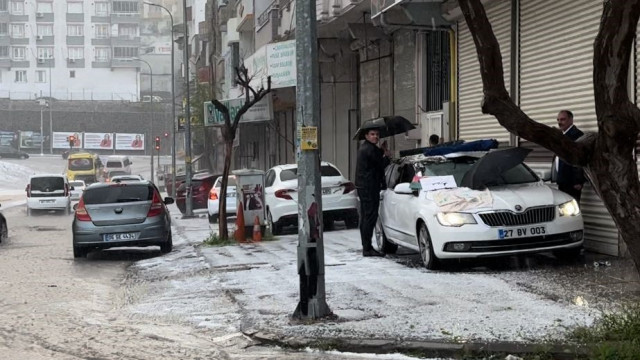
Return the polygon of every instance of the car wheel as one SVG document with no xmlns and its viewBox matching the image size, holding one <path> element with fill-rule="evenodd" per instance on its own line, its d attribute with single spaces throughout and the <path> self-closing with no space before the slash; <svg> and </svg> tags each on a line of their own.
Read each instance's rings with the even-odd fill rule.
<svg viewBox="0 0 640 360">
<path fill-rule="evenodd" d="M 327 218 L 323 218 L 323 230 L 333 230 L 334 226 L 334 222 L 332 218 L 328 217 Z"/>
<path fill-rule="evenodd" d="M 21 159 L 23 160 L 28 158 L 28 156 L 26 155 L 21 155 L 20 158 Z"/>
<path fill-rule="evenodd" d="M 6 240 L 8 237 L 8 230 L 7 226 L 5 222 L 1 222 L 0 225 L 0 242 L 2 242 L 2 240 Z"/>
<path fill-rule="evenodd" d="M 267 215 L 267 219 L 269 226 L 271 230 L 272 235 L 280 235 L 282 231 L 282 226 L 277 223 L 278 222 L 274 223 L 270 211 L 268 211 Z"/>
<path fill-rule="evenodd" d="M 218 221 L 218 216 L 216 215 L 208 215 L 208 219 L 209 223 L 214 224 L 212 223 L 217 223 Z"/>
<path fill-rule="evenodd" d="M 424 223 L 420 223 L 419 227 L 418 236 L 418 240 L 419 250 L 422 262 L 425 267 L 430 270 L 435 270 L 438 266 L 438 260 L 434 254 L 432 244 L 428 230 Z"/>
<path fill-rule="evenodd" d="M 359 222 L 359 220 L 357 216 L 347 216 L 345 219 L 345 224 L 348 230 L 349 229 L 353 229 L 358 228 Z"/>
<path fill-rule="evenodd" d="M 86 257 L 87 253 L 87 249 L 81 247 L 75 246 L 73 246 L 73 252 L 74 258 L 81 258 Z"/>
<path fill-rule="evenodd" d="M 172 236 L 170 232 L 169 234 L 166 242 L 160 245 L 160 249 L 163 254 L 170 253 L 172 250 Z"/>
<path fill-rule="evenodd" d="M 374 233 L 378 250 L 386 254 L 392 254 L 397 253 L 398 245 L 390 242 L 384 233 L 381 222 L 380 218 L 379 216 L 374 229 Z"/>
</svg>

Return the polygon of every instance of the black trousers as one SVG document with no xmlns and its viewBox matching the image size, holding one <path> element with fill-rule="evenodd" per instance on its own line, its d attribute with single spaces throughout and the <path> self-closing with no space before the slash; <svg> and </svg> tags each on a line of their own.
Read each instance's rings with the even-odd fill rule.
<svg viewBox="0 0 640 360">
<path fill-rule="evenodd" d="M 571 185 L 562 184 L 558 184 L 558 189 L 563 192 L 571 196 L 579 203 L 580 203 L 581 194 L 581 190 L 577 190 Z"/>
<path fill-rule="evenodd" d="M 359 191 L 358 195 L 360 202 L 360 220 L 359 227 L 363 251 L 367 251 L 372 249 L 372 239 L 374 230 L 378 217 L 379 202 L 380 202 L 379 192 L 371 193 L 362 193 Z"/>
</svg>

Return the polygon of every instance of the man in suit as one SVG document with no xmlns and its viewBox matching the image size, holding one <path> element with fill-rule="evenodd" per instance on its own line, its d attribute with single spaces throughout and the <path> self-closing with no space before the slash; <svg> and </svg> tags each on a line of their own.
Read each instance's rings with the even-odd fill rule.
<svg viewBox="0 0 640 360">
<path fill-rule="evenodd" d="M 553 163 L 554 168 L 552 172 L 556 172 L 556 182 L 558 185 L 558 189 L 570 195 L 580 202 L 581 193 L 585 179 L 584 173 L 582 168 L 573 166 L 566 162 L 556 156 Z M 558 113 L 557 120 L 558 125 L 564 135 L 575 141 L 583 135 L 583 132 L 576 127 L 573 123 L 573 115 L 571 111 L 567 110 L 562 110 Z"/>
</svg>

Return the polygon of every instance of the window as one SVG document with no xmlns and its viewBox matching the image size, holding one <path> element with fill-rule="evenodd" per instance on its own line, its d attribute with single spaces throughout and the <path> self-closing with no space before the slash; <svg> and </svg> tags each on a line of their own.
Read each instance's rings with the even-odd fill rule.
<svg viewBox="0 0 640 360">
<path fill-rule="evenodd" d="M 76 72 L 75 74 L 75 70 L 71 70 L 70 73 L 70 78 L 75 78 Z"/>
<path fill-rule="evenodd" d="M 47 82 L 46 77 L 46 72 L 43 70 L 37 70 L 36 73 L 36 82 L 39 83 L 43 83 Z"/>
<path fill-rule="evenodd" d="M 107 2 L 95 2 L 95 15 L 98 16 L 108 16 L 109 14 L 109 3 Z"/>
<path fill-rule="evenodd" d="M 38 47 L 37 50 L 37 58 L 40 59 L 53 59 L 53 47 Z"/>
<path fill-rule="evenodd" d="M 102 62 L 109 61 L 110 55 L 110 48 L 106 47 L 96 47 L 95 50 L 95 61 Z"/>
<path fill-rule="evenodd" d="M 113 12 L 116 13 L 139 13 L 138 6 L 138 2 L 132 1 L 113 1 L 112 6 Z"/>
<path fill-rule="evenodd" d="M 0 12 L 7 12 L 8 10 L 8 0 L 0 0 Z"/>
<path fill-rule="evenodd" d="M 53 34 L 53 24 L 38 24 L 37 27 L 37 35 L 42 36 L 52 36 Z"/>
<path fill-rule="evenodd" d="M 27 71 L 25 70 L 17 70 L 19 71 L 15 71 L 15 82 L 18 83 L 26 83 L 27 81 Z"/>
<path fill-rule="evenodd" d="M 94 37 L 98 39 L 102 39 L 109 38 L 110 30 L 110 25 L 108 24 L 95 24 L 94 31 L 95 32 Z"/>
<path fill-rule="evenodd" d="M 69 47 L 68 50 L 68 58 L 71 59 L 83 59 L 84 57 L 83 47 Z"/>
<path fill-rule="evenodd" d="M 9 46 L 0 46 L 0 58 L 8 58 L 9 56 Z"/>
<path fill-rule="evenodd" d="M 138 48 L 136 47 L 114 47 L 114 55 L 113 53 L 114 58 L 124 58 L 137 57 L 138 55 Z"/>
<path fill-rule="evenodd" d="M 81 2 L 68 2 L 67 5 L 67 13 L 82 14 L 83 12 L 83 3 Z"/>
<path fill-rule="evenodd" d="M 23 15 L 24 13 L 24 2 L 22 1 L 12 1 L 11 4 L 11 13 L 17 15 Z"/>
<path fill-rule="evenodd" d="M 11 24 L 11 37 L 16 38 L 24 38 L 25 31 L 25 27 L 24 24 Z"/>
<path fill-rule="evenodd" d="M 118 29 L 118 36 L 125 37 L 133 38 L 133 37 L 137 36 L 138 30 L 138 26 L 135 24 L 119 24 Z"/>
<path fill-rule="evenodd" d="M 12 60 L 24 60 L 25 58 L 25 47 L 13 47 L 12 50 Z"/>
<path fill-rule="evenodd" d="M 52 2 L 37 2 L 36 11 L 40 13 L 52 13 L 53 11 Z"/>
<path fill-rule="evenodd" d="M 80 24 L 74 24 L 70 25 L 67 25 L 67 35 L 70 36 L 83 36 L 84 34 L 84 25 Z"/>
<path fill-rule="evenodd" d="M 7 35 L 8 33 L 8 24 L 6 23 L 0 23 L 0 35 Z"/>
</svg>

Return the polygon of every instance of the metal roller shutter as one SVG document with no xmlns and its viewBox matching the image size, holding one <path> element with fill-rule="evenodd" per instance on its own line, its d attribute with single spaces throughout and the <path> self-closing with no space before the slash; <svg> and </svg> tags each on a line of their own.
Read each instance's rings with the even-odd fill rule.
<svg viewBox="0 0 640 360">
<path fill-rule="evenodd" d="M 593 43 L 598 30 L 602 9 L 602 0 L 580 0 L 568 1 L 546 0 L 521 1 L 520 17 L 520 105 L 523 111 L 534 120 L 552 126 L 556 126 L 556 116 L 559 110 L 568 109 L 574 112 L 575 123 L 582 131 L 597 131 L 597 125 L 593 93 Z M 585 224 L 585 247 L 591 250 L 612 255 L 618 255 L 618 234 L 616 226 L 599 198 L 589 185 L 583 191 L 581 202 Z M 549 168 L 549 162 L 542 165 Z"/>
<path fill-rule="evenodd" d="M 475 45 L 465 21 L 461 18 L 458 22 L 458 49 L 459 59 L 458 63 L 459 109 L 459 138 L 465 140 L 473 140 L 491 138 L 497 139 L 501 145 L 509 145 L 510 135 L 498 122 L 494 116 L 482 114 L 481 105 L 483 94 L 483 87 Z M 503 62 L 505 86 L 509 89 L 511 71 L 510 66 L 511 40 L 511 9 L 510 0 L 500 0 L 492 3 L 487 6 L 486 12 L 500 46 Z"/>
</svg>

